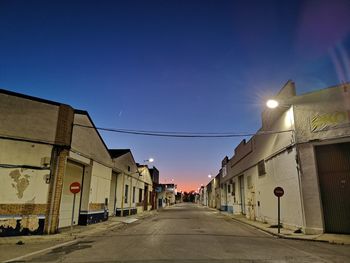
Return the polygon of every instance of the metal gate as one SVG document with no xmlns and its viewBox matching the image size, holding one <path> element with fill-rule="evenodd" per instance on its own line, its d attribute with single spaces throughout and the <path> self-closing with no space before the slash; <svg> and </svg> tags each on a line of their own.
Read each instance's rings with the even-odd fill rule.
<svg viewBox="0 0 350 263">
<path fill-rule="evenodd" d="M 318 146 L 315 148 L 321 196 L 323 208 L 324 223 L 325 227 L 325 232 L 334 233 L 345 233 L 350 234 L 350 143 L 340 143 L 328 145 Z"/>
</svg>

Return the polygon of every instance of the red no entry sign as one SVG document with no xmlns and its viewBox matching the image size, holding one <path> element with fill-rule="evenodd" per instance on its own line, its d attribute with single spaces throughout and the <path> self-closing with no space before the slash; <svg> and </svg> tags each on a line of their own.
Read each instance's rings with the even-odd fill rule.
<svg viewBox="0 0 350 263">
<path fill-rule="evenodd" d="M 278 197 L 282 197 L 284 194 L 284 189 L 281 187 L 276 187 L 274 190 L 274 195 Z"/>
<path fill-rule="evenodd" d="M 78 182 L 74 182 L 70 184 L 70 191 L 74 194 L 76 194 L 80 192 L 81 188 L 80 183 Z"/>
</svg>

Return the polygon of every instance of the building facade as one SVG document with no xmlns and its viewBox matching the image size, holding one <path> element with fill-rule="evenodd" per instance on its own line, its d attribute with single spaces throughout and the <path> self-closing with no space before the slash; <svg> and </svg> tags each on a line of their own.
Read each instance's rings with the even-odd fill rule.
<svg viewBox="0 0 350 263">
<path fill-rule="evenodd" d="M 73 225 L 85 225 L 108 220 L 108 216 L 115 215 L 126 215 L 150 209 L 151 205 L 149 199 L 152 188 L 152 180 L 147 169 L 138 167 L 134 160 L 130 150 L 118 154 L 108 149 L 89 115 L 86 111 L 74 109 L 68 105 L 12 92 L 0 89 L 0 175 L 2 179 L 0 186 L 0 236 L 7 236 L 33 234 L 49 234 L 56 233 L 59 229 Z M 80 191 L 74 195 L 71 191 L 71 184 L 80 185 Z"/>
<path fill-rule="evenodd" d="M 350 85 L 346 84 L 336 86 L 302 95 L 296 95 L 294 82 L 289 81 L 274 98 L 281 103 L 279 107 L 274 109 L 265 109 L 262 115 L 262 127 L 249 141 L 243 140 L 235 149 L 232 158 L 222 161 L 221 191 L 221 208 L 236 214 L 243 214 L 251 220 L 257 220 L 271 224 L 277 224 L 277 199 L 273 193 L 274 188 L 278 186 L 282 187 L 285 193 L 281 200 L 281 218 L 283 226 L 295 230 L 299 229 L 308 234 L 328 232 L 333 233 L 350 233 L 350 186 L 349 182 L 350 170 Z"/>
</svg>

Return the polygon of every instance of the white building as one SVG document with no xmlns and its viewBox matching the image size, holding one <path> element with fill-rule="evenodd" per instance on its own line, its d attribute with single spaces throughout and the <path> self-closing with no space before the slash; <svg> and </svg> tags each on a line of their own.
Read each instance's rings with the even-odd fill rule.
<svg viewBox="0 0 350 263">
<path fill-rule="evenodd" d="M 222 167 L 221 186 L 222 190 L 221 201 L 222 209 L 239 214 L 245 214 L 248 219 L 277 224 L 277 200 L 272 191 L 277 186 L 284 187 L 285 194 L 281 199 L 281 218 L 283 227 L 294 229 L 301 229 L 306 233 L 320 233 L 324 232 L 341 233 L 350 233 L 350 113 L 350 84 L 345 84 L 301 95 L 296 96 L 294 83 L 289 81 L 274 98 L 281 104 L 276 109 L 265 109 L 262 115 L 262 128 L 249 141 L 243 140 L 236 148 L 232 157 Z"/>
</svg>

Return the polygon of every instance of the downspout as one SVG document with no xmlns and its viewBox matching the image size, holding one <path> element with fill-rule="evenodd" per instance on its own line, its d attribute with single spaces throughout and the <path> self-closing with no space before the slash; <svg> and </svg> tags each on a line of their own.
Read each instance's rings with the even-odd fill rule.
<svg viewBox="0 0 350 263">
<path fill-rule="evenodd" d="M 125 179 L 124 172 L 122 174 L 122 191 L 121 206 L 121 216 L 123 216 L 124 202 L 125 195 L 124 190 Z"/>
<path fill-rule="evenodd" d="M 119 174 L 114 174 L 116 175 L 116 179 L 115 179 L 116 181 L 115 186 L 114 201 L 114 209 L 113 214 L 116 215 L 116 211 L 117 197 L 117 183 L 118 179 L 117 181 L 118 175 Z"/>
<path fill-rule="evenodd" d="M 301 204 L 302 216 L 302 222 L 305 232 L 306 226 L 306 222 L 304 205 L 303 198 L 302 188 L 301 177 L 302 173 L 301 168 L 301 163 L 299 149 L 297 141 L 296 126 L 295 128 L 296 123 L 296 119 L 295 117 L 296 115 L 294 109 L 297 107 L 294 105 L 291 106 L 292 110 L 293 114 L 292 113 L 293 120 L 292 139 L 292 144 L 294 143 L 296 151 L 295 162 L 296 160 L 296 166 L 298 177 L 298 183 L 300 199 Z"/>
</svg>

